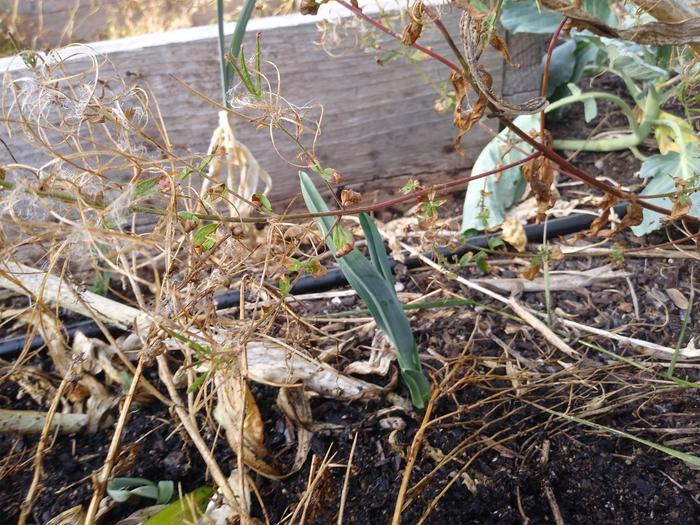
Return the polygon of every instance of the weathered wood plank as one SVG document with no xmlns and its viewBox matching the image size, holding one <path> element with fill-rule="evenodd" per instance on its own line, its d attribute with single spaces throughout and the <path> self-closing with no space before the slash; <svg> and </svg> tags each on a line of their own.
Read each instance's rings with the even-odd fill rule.
<svg viewBox="0 0 700 525">
<path fill-rule="evenodd" d="M 18 35 L 27 43 L 37 48 L 53 48 L 73 42 L 90 42 L 106 38 L 160 31 L 210 24 L 216 17 L 216 3 L 209 0 L 140 0 L 136 2 L 128 0 L 25 0 L 17 3 L 17 15 Z M 224 0 L 225 13 L 235 14 L 242 5 L 242 0 Z M 14 0 L 0 0 L 0 12 L 11 14 Z M 279 5 L 262 6 L 261 15 L 270 13 Z"/>
<path fill-rule="evenodd" d="M 505 64 L 503 72 L 503 94 L 507 99 L 520 103 L 539 95 L 543 68 L 541 64 L 542 58 L 546 52 L 549 39 L 545 35 L 529 34 L 507 34 L 507 42 L 513 62 L 520 66 L 515 68 Z"/>
<path fill-rule="evenodd" d="M 417 175 L 437 179 L 468 169 L 490 135 L 494 121 L 477 127 L 464 139 L 464 157 L 453 152 L 454 132 L 449 114 L 439 114 L 432 108 L 437 96 L 408 63 L 392 62 L 384 66 L 377 65 L 372 56 L 358 50 L 331 59 L 314 42 L 318 37 L 315 17 L 290 16 L 252 20 L 245 41 L 250 50 L 256 32 L 261 32 L 265 58 L 278 66 L 281 74 L 283 95 L 295 104 L 320 104 L 324 105 L 323 133 L 318 142 L 317 153 L 323 164 L 338 169 L 346 183 L 370 187 L 372 181 L 381 180 L 385 188 L 387 179 Z M 211 133 L 216 125 L 216 109 L 173 80 L 172 74 L 209 97 L 218 99 L 219 84 L 216 32 L 214 25 L 98 43 L 92 47 L 108 57 L 120 74 L 150 87 L 157 98 L 171 141 L 182 152 L 201 154 L 206 151 Z M 274 152 L 267 132 L 243 122 L 237 124 L 238 138 L 250 148 L 273 179 L 273 201 L 283 201 L 298 193 L 297 171 Z M 3 136 L 19 161 L 35 165 L 40 159 L 34 147 L 14 138 Z M 486 52 L 482 60 L 496 80 L 495 90 L 501 90 L 502 60 L 496 53 Z M 447 53 L 447 48 L 435 30 L 423 36 L 423 43 Z M 294 145 L 280 138 L 278 145 L 283 156 L 291 160 L 298 153 Z M 444 67 L 426 60 L 423 65 L 431 75 L 446 77 Z M 8 154 L 0 148 L 0 164 L 9 162 Z M 456 29 L 457 15 L 453 13 L 446 21 Z M 0 70 L 6 70 L 10 61 L 2 60 Z"/>
</svg>

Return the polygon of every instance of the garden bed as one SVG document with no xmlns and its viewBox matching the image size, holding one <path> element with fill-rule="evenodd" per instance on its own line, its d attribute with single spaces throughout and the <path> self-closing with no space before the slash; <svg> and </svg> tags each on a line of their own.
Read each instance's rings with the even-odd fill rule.
<svg viewBox="0 0 700 525">
<path fill-rule="evenodd" d="M 198 28 L 95 45 L 110 60 L 93 62 L 83 49 L 62 50 L 58 68 L 36 85 L 57 97 L 63 121 L 53 120 L 16 96 L 14 110 L 23 131 L 34 130 L 33 142 L 22 145 L 18 134 L 5 138 L 2 231 L 8 242 L 0 262 L 2 341 L 27 334 L 21 353 L 1 362 L 0 406 L 37 415 L 33 432 L 0 432 L 0 522 L 52 523 L 119 522 L 159 499 L 169 482 L 176 491 L 164 501 L 201 490 L 222 515 L 217 522 L 315 524 L 348 523 L 695 523 L 700 510 L 698 360 L 693 316 L 700 306 L 696 225 L 670 221 L 655 233 L 637 237 L 629 229 L 643 184 L 638 173 L 661 146 L 660 134 L 615 152 L 550 151 L 548 134 L 533 128 L 545 144 L 527 165 L 531 170 L 547 156 L 558 161 L 551 183 L 518 197 L 520 214 L 513 220 L 527 240 L 505 231 L 470 238 L 462 221 L 465 192 L 438 183 L 463 180 L 474 161 L 483 174 L 483 150 L 496 134 L 495 117 L 479 123 L 464 137 L 461 156 L 454 152 L 456 132 L 448 115 L 434 111 L 435 95 L 415 71 L 422 59 L 398 65 L 382 47 L 383 66 L 357 48 L 332 61 L 310 46 L 320 19 L 294 16 L 250 22 L 245 50 L 253 49 L 259 31 L 265 57 L 280 65 L 280 83 L 258 95 L 252 81 L 233 90 L 231 115 L 250 108 L 263 113 L 236 123 L 236 134 L 252 151 L 220 144 L 206 153 L 216 115 L 215 28 Z M 577 79 L 581 87 L 610 95 L 595 106 L 573 105 L 545 123 L 553 140 L 619 136 L 641 96 L 610 73 Z M 515 60 L 525 64 L 516 75 L 494 50 L 485 50 L 479 61 L 493 76 L 494 97 L 529 100 L 540 71 L 541 37 L 507 37 Z M 323 211 L 309 178 L 294 172 L 306 169 L 336 204 L 331 227 L 319 214 L 288 214 L 289 210 Z M 271 192 L 235 184 L 230 174 L 260 167 L 269 171 Z M 72 112 L 69 84 L 75 78 L 96 82 L 79 119 Z M 508 137 L 500 147 L 493 180 L 508 180 L 502 165 L 525 144 Z M 396 333 L 402 308 L 414 337 L 418 364 L 406 362 L 406 333 Z M 299 133 L 275 150 L 268 141 L 286 117 Z M 42 422 L 55 411 L 55 426 L 70 411 L 83 430 L 63 433 Z M 97 337 L 67 336 L 61 331 L 89 316 Z M 420 37 L 430 53 L 447 52 L 450 46 L 433 31 Z M 311 106 L 324 103 L 323 135 L 313 134 Z M 540 215 L 543 192 L 548 196 L 545 228 L 521 227 Z M 565 235 L 552 235 L 560 221 L 589 217 Z M 280 103 L 281 95 L 300 104 L 264 112 L 259 101 Z M 621 193 L 629 205 L 606 206 L 603 191 Z M 684 117 L 683 105 L 665 104 L 666 119 Z M 123 487 L 126 479 L 136 477 L 140 492 L 126 498 Z M 28 74 L 16 59 L 4 63 L 15 77 Z M 138 89 L 122 91 L 117 78 L 135 79 Z M 458 26 L 456 13 L 444 12 L 445 24 Z M 427 394 L 411 372 L 430 379 Z M 389 25 L 399 19 L 367 11 Z M 479 207 L 495 195 L 483 188 Z M 44 338 L 35 348 L 28 343 L 36 332 Z M 586 173 L 566 172 L 568 160 Z M 226 134 L 225 113 L 219 112 L 220 131 Z M 480 98 L 508 125 L 508 117 Z M 152 109 L 147 127 L 138 119 Z M 153 96 L 159 109 L 142 101 Z M 394 262 L 383 261 L 384 246 Z"/>
</svg>

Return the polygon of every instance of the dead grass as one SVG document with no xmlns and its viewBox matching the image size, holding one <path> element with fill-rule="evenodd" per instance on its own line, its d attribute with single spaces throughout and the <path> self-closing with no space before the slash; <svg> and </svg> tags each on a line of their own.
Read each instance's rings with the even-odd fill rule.
<svg viewBox="0 0 700 525">
<path fill-rule="evenodd" d="M 475 308 L 429 309 L 413 315 L 422 337 L 422 359 L 432 372 L 433 398 L 423 415 L 416 415 L 396 387 L 392 354 L 370 318 L 322 318 L 329 297 L 321 295 L 284 298 L 273 284 L 289 274 L 289 258 L 328 260 L 313 224 L 293 224 L 272 218 L 259 230 L 239 221 L 257 210 L 252 197 L 269 189 L 269 177 L 234 136 L 230 113 L 222 112 L 209 152 L 198 158 L 178 156 L 173 150 L 151 93 L 111 74 L 109 64 L 78 45 L 67 52 L 91 56 L 89 69 L 77 70 L 55 53 L 44 59 L 26 54 L 27 61 L 38 60 L 27 73 L 4 79 L 3 110 L 5 125 L 48 155 L 43 166 L 27 166 L 18 161 L 6 166 L 0 194 L 0 286 L 31 298 L 2 314 L 3 332 L 42 333 L 46 346 L 3 366 L 2 381 L 12 382 L 46 411 L 44 426 L 31 458 L 23 451 L 7 455 L 0 478 L 32 465 L 34 476 L 21 508 L 20 524 L 29 519 L 42 484 L 42 465 L 53 439 L 50 422 L 60 413 L 87 414 L 86 432 L 107 431 L 110 437 L 103 465 L 92 481 L 92 498 L 81 516 L 90 521 L 108 512 L 116 503 L 104 496 L 107 482 L 119 469 L 122 433 L 134 415 L 129 408 L 135 403 L 161 403 L 171 411 L 170 428 L 183 434 L 205 463 L 208 477 L 221 491 L 211 503 L 221 515 L 247 523 L 269 518 L 256 479 L 282 479 L 302 471 L 307 475 L 307 486 L 279 522 L 311 523 L 335 471 L 343 479 L 336 489 L 339 523 L 344 515 L 356 457 L 340 458 L 334 449 L 312 454 L 313 433 L 347 428 L 314 420 L 312 400 L 322 397 L 360 404 L 373 399 L 377 412 L 366 415 L 393 429 L 387 441 L 406 461 L 393 514 L 396 525 L 410 512 L 416 523 L 425 523 L 453 487 L 460 484 L 474 496 L 483 482 L 475 466 L 483 457 L 507 457 L 517 465 L 534 454 L 547 464 L 547 453 L 537 437 L 605 435 L 621 430 L 602 426 L 592 430 L 579 424 L 621 414 L 638 425 L 633 431 L 647 437 L 655 432 L 639 413 L 643 407 L 698 384 L 662 375 L 675 348 L 634 337 L 632 325 L 594 328 L 567 318 L 574 315 L 561 306 L 556 326 L 549 326 L 531 304 L 455 274 L 458 270 L 424 259 L 428 268 L 415 273 L 424 279 L 408 296 L 414 302 L 468 297 L 483 303 Z M 285 464 L 266 446 L 264 421 L 252 388 L 254 382 L 278 389 L 277 407 L 294 429 L 292 461 Z M 62 331 L 66 311 L 87 315 L 101 323 L 106 341 L 67 340 Z M 412 257 L 435 247 L 439 232 L 452 232 L 455 225 L 444 219 L 410 245 L 400 234 L 389 235 L 390 245 Z M 285 122 L 304 130 L 302 112 L 270 89 L 269 129 Z M 665 444 L 687 452 L 684 460 L 695 466 L 692 425 L 662 432 Z M 215 298 L 219 292 L 237 289 L 242 293 L 239 308 L 218 310 Z M 698 355 L 691 342 L 678 347 L 679 368 L 695 369 Z M 441 336 L 446 318 L 458 324 L 463 338 L 457 343 Z M 602 277 L 580 271 L 577 288 L 600 284 Z M 545 490 L 554 521 L 562 520 L 556 493 Z M 34 366 L 46 350 L 53 367 L 46 378 Z M 410 445 L 397 441 L 408 421 L 414 423 Z M 590 351 L 593 342 L 611 351 L 604 359 Z M 235 455 L 235 465 L 218 460 L 221 449 Z M 504 255 L 501 270 L 516 268 L 519 263 Z M 115 338 L 106 326 L 121 326 L 128 333 Z M 307 136 L 315 137 L 316 123 L 307 124 Z M 253 516 L 253 495 L 261 512 Z M 348 374 L 374 376 L 370 382 Z M 218 222 L 197 215 L 227 219 Z"/>
<path fill-rule="evenodd" d="M 31 49 L 51 49 L 68 43 L 90 42 L 211 24 L 216 22 L 216 3 L 211 0 L 44 0 L 40 2 L 10 2 L 9 9 L 0 16 L 0 56 L 9 56 L 15 53 L 15 45 L 26 46 Z M 254 16 L 266 16 L 291 13 L 298 9 L 298 2 L 294 0 L 273 0 L 258 3 Z M 242 0 L 224 0 L 226 21 L 235 20 L 243 5 Z M 15 43 L 8 37 L 8 33 L 12 33 Z"/>
</svg>

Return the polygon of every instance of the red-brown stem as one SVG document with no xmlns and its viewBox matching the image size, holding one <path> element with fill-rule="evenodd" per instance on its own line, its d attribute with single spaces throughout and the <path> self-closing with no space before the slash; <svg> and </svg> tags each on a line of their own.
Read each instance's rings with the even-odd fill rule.
<svg viewBox="0 0 700 525">
<path fill-rule="evenodd" d="M 565 15 L 553 34 L 548 47 L 542 80 L 540 95 L 543 97 L 547 97 L 549 75 L 553 51 L 560 34 L 568 20 L 568 19 Z M 543 144 L 546 140 L 545 135 L 545 113 L 543 110 L 540 115 L 540 137 Z"/>
<path fill-rule="evenodd" d="M 342 0 L 337 0 L 338 3 L 355 14 L 359 18 L 385 33 L 400 41 L 402 37 L 398 34 L 380 22 L 362 12 L 362 10 Z M 420 51 L 450 68 L 459 72 L 462 72 L 461 68 L 446 58 L 430 49 L 419 44 L 415 43 L 410 47 L 412 47 Z"/>
<path fill-rule="evenodd" d="M 672 214 L 670 210 L 653 205 L 638 199 L 636 195 L 622 191 L 617 188 L 599 180 L 575 166 L 546 145 L 537 141 L 517 126 L 494 105 L 489 103 L 489 109 L 494 112 L 501 122 L 523 140 L 560 167 L 566 174 L 606 193 L 611 194 L 621 199 L 636 202 L 643 208 L 669 216 Z M 359 17 L 385 33 L 401 41 L 401 36 L 379 22 L 366 15 L 359 9 L 342 0 L 336 0 L 342 5 Z M 435 52 L 415 43 L 412 46 L 449 67 L 460 74 L 464 74 L 463 69 Z M 700 218 L 688 215 L 684 219 L 696 223 L 700 223 Z M 449 46 L 455 51 L 458 57 L 461 55 L 454 45 Z M 451 37 L 447 35 L 447 42 L 451 42 Z"/>
<path fill-rule="evenodd" d="M 323 212 L 312 212 L 299 214 L 275 215 L 268 217 L 239 217 L 233 218 L 214 215 L 197 214 L 198 219 L 232 223 L 266 223 L 270 220 L 283 221 L 301 220 L 322 217 L 335 217 L 373 212 L 406 202 L 412 201 L 459 186 L 468 184 L 469 182 L 493 175 L 528 162 L 542 154 L 538 150 L 519 160 L 479 174 L 457 178 L 448 182 L 430 186 L 425 189 L 362 207 L 340 209 Z M 137 212 L 148 213 L 153 215 L 164 216 L 167 212 L 158 208 L 133 206 L 132 210 Z"/>
<path fill-rule="evenodd" d="M 540 152 L 534 152 L 519 160 L 509 163 L 492 170 L 478 174 L 455 179 L 445 183 L 435 185 L 420 191 L 398 197 L 372 205 L 367 211 L 373 211 L 393 206 L 409 200 L 416 199 L 427 196 L 431 193 L 438 193 L 454 187 L 463 185 L 476 180 L 499 173 L 506 170 L 526 163 L 535 158 L 541 156 Z M 343 210 L 343 212 L 352 214 L 361 213 L 360 208 Z"/>
</svg>

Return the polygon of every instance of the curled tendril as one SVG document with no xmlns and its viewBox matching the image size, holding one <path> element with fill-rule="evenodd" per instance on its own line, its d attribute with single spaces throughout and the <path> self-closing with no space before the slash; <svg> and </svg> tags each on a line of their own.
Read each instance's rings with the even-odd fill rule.
<svg viewBox="0 0 700 525">
<path fill-rule="evenodd" d="M 474 20 L 469 10 L 465 8 L 460 21 L 460 34 L 463 44 L 465 57 L 469 70 L 469 74 L 481 93 L 500 111 L 504 113 L 518 115 L 526 115 L 542 112 L 548 104 L 546 97 L 536 97 L 523 104 L 516 104 L 505 100 L 494 94 L 485 79 L 487 74 L 479 63 L 480 47 L 477 43 L 480 39 L 480 33 L 474 24 Z"/>
</svg>

